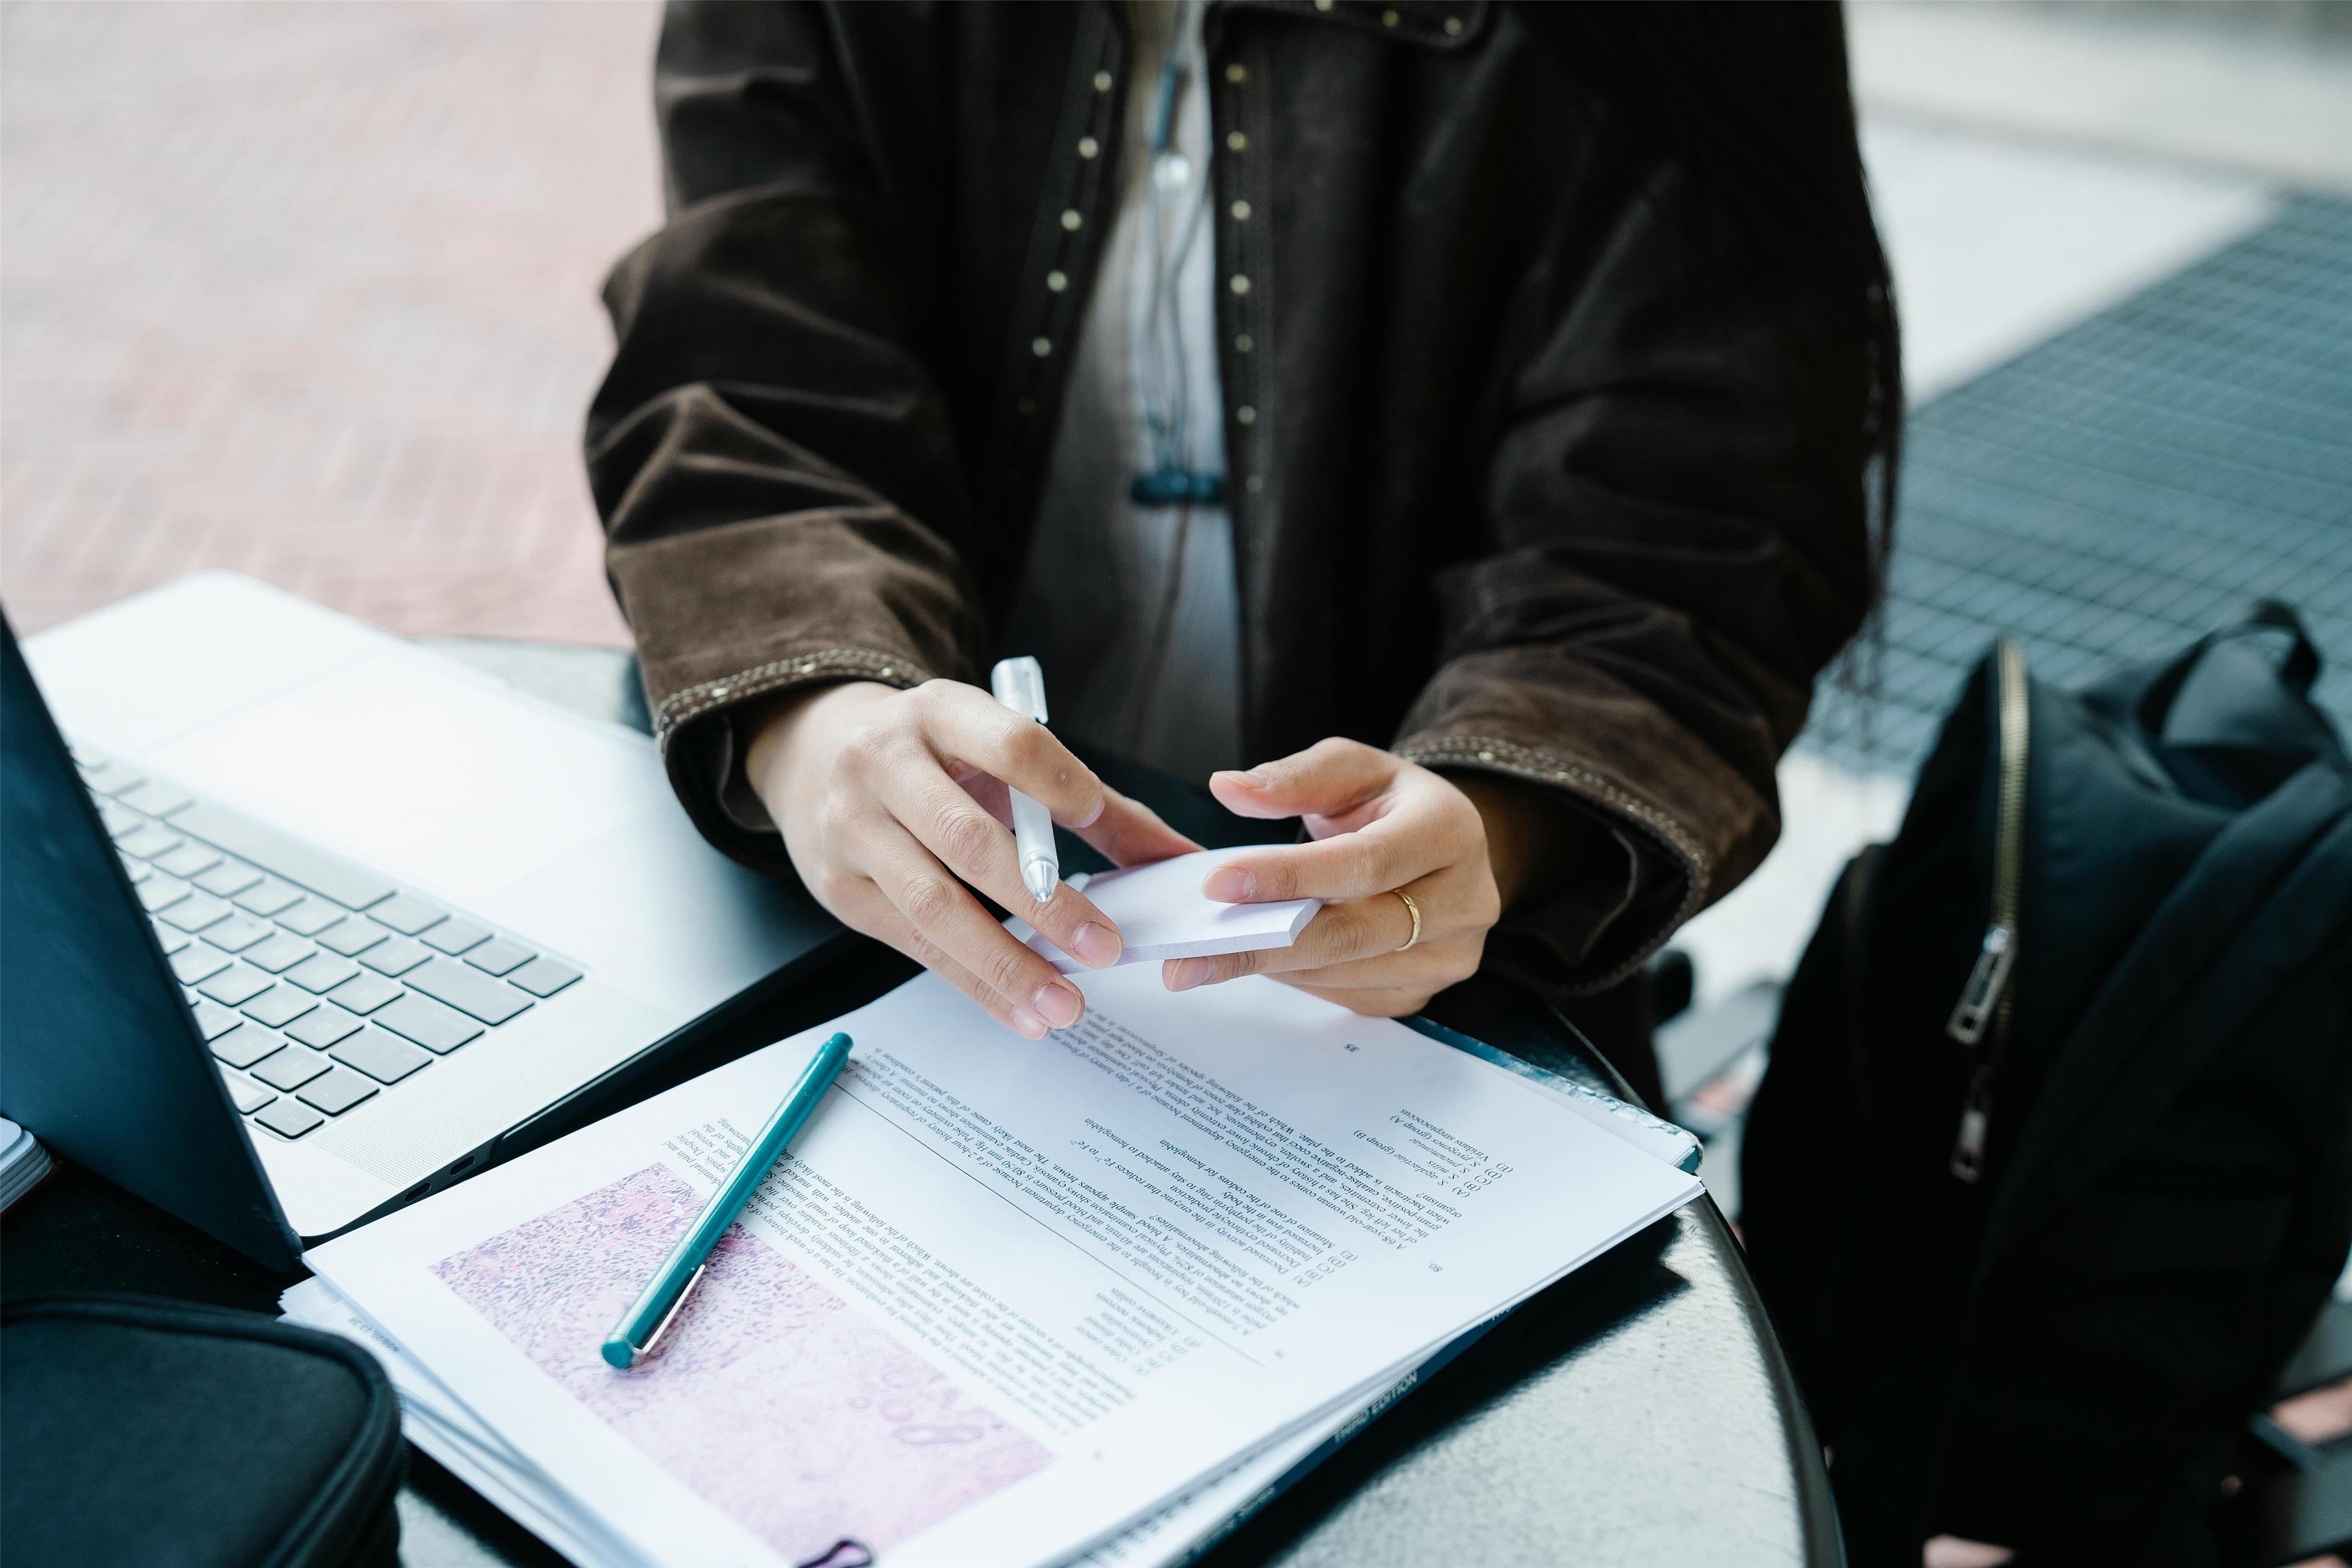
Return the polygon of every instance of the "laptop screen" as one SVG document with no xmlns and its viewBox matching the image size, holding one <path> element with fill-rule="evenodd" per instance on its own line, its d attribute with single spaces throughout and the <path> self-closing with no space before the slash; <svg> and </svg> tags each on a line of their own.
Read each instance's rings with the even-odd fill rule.
<svg viewBox="0 0 2352 1568">
<path fill-rule="evenodd" d="M 107 829 L 36 686 L 12 629 L 0 618 L 0 1113 L 26 1127 L 52 1149 L 277 1269 L 299 1268 L 299 1251 L 108 837 Z"/>
</svg>

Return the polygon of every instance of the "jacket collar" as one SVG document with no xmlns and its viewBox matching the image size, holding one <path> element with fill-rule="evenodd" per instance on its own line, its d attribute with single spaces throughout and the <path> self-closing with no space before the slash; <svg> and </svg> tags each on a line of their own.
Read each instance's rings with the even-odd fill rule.
<svg viewBox="0 0 2352 1568">
<path fill-rule="evenodd" d="M 1494 0 L 1218 0 L 1211 11 L 1247 10 L 1294 15 L 1302 18 L 1364 31 L 1429 49 L 1449 51 L 1465 47 L 1484 33 Z"/>
</svg>

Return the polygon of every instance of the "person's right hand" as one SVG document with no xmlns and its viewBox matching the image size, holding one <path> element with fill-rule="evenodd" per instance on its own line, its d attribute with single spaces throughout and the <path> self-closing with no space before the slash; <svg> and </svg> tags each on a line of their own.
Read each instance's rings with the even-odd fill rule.
<svg viewBox="0 0 2352 1568">
<path fill-rule="evenodd" d="M 793 863 L 814 897 L 845 924 L 889 944 L 946 978 L 1009 1027 L 1033 1039 L 1077 1021 L 1085 1006 L 1079 989 L 1003 929 L 963 884 L 978 889 L 1084 964 L 1100 969 L 1118 959 L 1123 941 L 1114 923 L 1074 889 L 1060 884 L 1042 905 L 1024 888 L 1016 859 L 1005 786 L 1017 787 L 1118 865 L 1159 859 L 1199 848 L 1143 805 L 1108 788 L 1044 726 L 1009 710 L 979 687 L 936 679 L 908 690 L 860 681 L 822 689 L 772 712 L 758 727 L 746 755 L 746 774 L 779 826 Z"/>
</svg>

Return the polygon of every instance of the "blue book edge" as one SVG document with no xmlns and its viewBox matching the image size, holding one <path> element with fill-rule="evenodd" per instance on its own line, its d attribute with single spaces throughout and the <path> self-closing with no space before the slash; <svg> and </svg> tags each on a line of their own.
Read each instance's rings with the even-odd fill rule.
<svg viewBox="0 0 2352 1568">
<path fill-rule="evenodd" d="M 1685 1130 L 1591 1086 L 1547 1069 L 1416 1015 L 1398 1021 L 1415 1032 L 1475 1057 L 1568 1100 L 1572 1107 L 1612 1133 L 1690 1174 L 1698 1174 L 1704 1149 L 1696 1136 Z"/>
<path fill-rule="evenodd" d="M 1604 1092 L 1528 1062 L 1418 1015 L 1397 1020 L 1427 1037 L 1475 1057 L 1569 1100 L 1573 1107 L 1633 1143 L 1694 1175 L 1698 1171 L 1703 1149 L 1695 1135 Z M 1170 1562 L 1166 1568 L 1188 1568 L 1360 1434 L 1367 1426 L 1504 1321 L 1515 1307 L 1475 1326 L 1412 1368 L 1328 1436 L 1246 1501 L 1234 1514 Z"/>
</svg>

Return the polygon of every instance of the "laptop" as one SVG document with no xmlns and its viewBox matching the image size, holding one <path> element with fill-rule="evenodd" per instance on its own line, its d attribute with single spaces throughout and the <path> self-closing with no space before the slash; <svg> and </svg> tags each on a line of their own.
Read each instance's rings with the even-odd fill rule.
<svg viewBox="0 0 2352 1568">
<path fill-rule="evenodd" d="M 53 1148 L 277 1268 L 294 1268 L 300 1249 L 483 1168 L 551 1110 L 612 1088 L 737 1001 L 817 963 L 844 933 L 796 885 L 748 872 L 707 846 L 681 812 L 647 737 L 568 713 L 387 633 L 247 579 L 216 571 L 188 577 L 5 647 L 5 786 L 0 796 L 0 1110 Z"/>
</svg>

